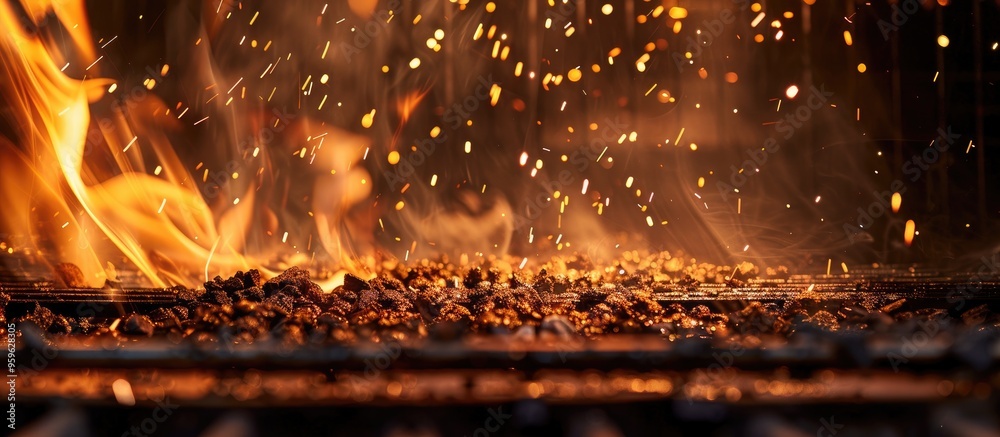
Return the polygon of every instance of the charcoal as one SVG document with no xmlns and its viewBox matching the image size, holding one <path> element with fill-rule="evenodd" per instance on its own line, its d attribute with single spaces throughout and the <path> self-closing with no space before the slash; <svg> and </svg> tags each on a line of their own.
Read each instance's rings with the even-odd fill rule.
<svg viewBox="0 0 1000 437">
<path fill-rule="evenodd" d="M 218 305 L 232 305 L 232 299 L 225 291 L 221 290 L 212 290 L 210 291 L 206 291 L 200 298 L 201 301 L 211 303 Z"/>
<path fill-rule="evenodd" d="M 281 310 L 286 314 L 292 312 L 294 299 L 293 297 L 287 294 L 283 293 L 277 293 L 265 299 L 264 302 L 277 308 Z"/>
<path fill-rule="evenodd" d="M 251 269 L 244 274 L 242 279 L 244 284 L 243 285 L 244 288 L 249 288 L 260 287 L 263 283 L 260 273 L 257 269 Z"/>
<path fill-rule="evenodd" d="M 179 306 L 175 306 L 171 308 L 173 313 L 181 320 L 186 320 L 189 316 L 189 311 L 187 307 Z"/>
<path fill-rule="evenodd" d="M 51 310 L 36 303 L 33 311 L 20 319 L 19 323 L 22 322 L 30 322 L 34 324 L 42 331 L 47 331 L 53 323 L 55 319 L 55 315 Z"/>
<path fill-rule="evenodd" d="M 135 335 L 152 336 L 155 328 L 153 323 L 147 315 L 133 314 L 126 318 L 124 322 L 120 324 L 120 328 L 123 333 L 131 335 Z"/>
<path fill-rule="evenodd" d="M 988 305 L 982 304 L 963 313 L 961 316 L 962 321 L 968 326 L 976 326 L 985 322 L 990 315 Z"/>
<path fill-rule="evenodd" d="M 482 273 L 481 268 L 477 267 L 470 270 L 466 275 L 464 279 L 463 283 L 466 288 L 473 289 L 484 279 Z"/>
<path fill-rule="evenodd" d="M 72 326 L 69 320 L 65 316 L 61 315 L 56 315 L 53 319 L 52 324 L 48 327 L 47 332 L 55 334 L 68 334 L 72 332 Z"/>
<path fill-rule="evenodd" d="M 326 299 L 321 288 L 309 279 L 309 274 L 307 271 L 297 267 L 292 268 L 266 282 L 263 286 L 265 292 L 270 295 L 289 286 L 293 286 L 298 289 L 296 295 L 300 293 L 305 296 L 317 302 L 321 302 Z"/>
<path fill-rule="evenodd" d="M 357 292 L 366 289 L 370 288 L 368 282 L 352 274 L 349 273 L 345 275 L 343 288 L 350 291 Z"/>
<path fill-rule="evenodd" d="M 251 287 L 236 291 L 233 295 L 234 300 L 245 300 L 259 302 L 265 299 L 265 293 L 262 288 L 257 286 Z"/>
<path fill-rule="evenodd" d="M 60 263 L 55 266 L 55 271 L 57 279 L 65 286 L 69 288 L 83 288 L 87 287 L 87 282 L 81 269 L 77 265 L 70 263 Z"/>
<path fill-rule="evenodd" d="M 226 290 L 223 286 L 224 280 L 219 276 L 215 276 L 211 281 L 204 283 L 204 287 L 206 291 L 215 291 Z"/>
<path fill-rule="evenodd" d="M 244 281 L 240 277 L 234 276 L 229 278 L 222 282 L 222 289 L 230 293 L 238 291 L 244 288 Z M 237 273 L 242 273 L 241 271 Z"/>
</svg>

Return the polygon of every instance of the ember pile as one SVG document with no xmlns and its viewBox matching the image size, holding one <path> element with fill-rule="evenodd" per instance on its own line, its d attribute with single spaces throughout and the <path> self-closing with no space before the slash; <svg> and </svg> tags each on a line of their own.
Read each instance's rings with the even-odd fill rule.
<svg viewBox="0 0 1000 437">
<path fill-rule="evenodd" d="M 29 313 L 12 318 L 20 326 L 29 322 L 47 333 L 136 338 L 158 335 L 177 342 L 187 339 L 200 343 L 248 344 L 273 340 L 289 346 L 360 341 L 427 339 L 448 340 L 467 335 L 510 335 L 528 340 L 536 338 L 600 337 L 609 334 L 655 334 L 673 341 L 686 338 L 748 339 L 752 342 L 770 336 L 786 337 L 797 331 L 896 333 L 905 336 L 931 323 L 956 329 L 986 330 L 1000 328 L 1000 318 L 987 304 L 969 305 L 958 311 L 941 298 L 938 306 L 904 307 L 906 299 L 892 295 L 866 294 L 864 299 L 829 299 L 822 294 L 803 291 L 788 299 L 755 301 L 749 293 L 746 300 L 726 307 L 665 297 L 665 293 L 682 294 L 699 286 L 699 281 L 688 275 L 676 280 L 654 280 L 652 275 L 625 274 L 618 269 L 616 281 L 594 276 L 571 279 L 562 274 L 550 275 L 544 269 L 530 279 L 500 268 L 473 268 L 463 272 L 447 271 L 425 266 L 412 268 L 399 266 L 369 281 L 348 274 L 343 285 L 326 294 L 302 268 L 292 268 L 265 282 L 258 271 L 238 272 L 227 280 L 217 276 L 200 290 L 174 287 L 175 302 L 145 311 L 126 311 L 121 318 L 106 318 L 61 314 L 37 303 Z M 0 293 L 0 300 L 5 308 L 10 296 Z M 727 288 L 741 285 L 731 278 Z"/>
</svg>

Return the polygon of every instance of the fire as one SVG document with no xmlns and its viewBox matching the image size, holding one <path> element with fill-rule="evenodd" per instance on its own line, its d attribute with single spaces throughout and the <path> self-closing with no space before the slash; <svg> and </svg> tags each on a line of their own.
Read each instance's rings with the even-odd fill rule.
<svg viewBox="0 0 1000 437">
<path fill-rule="evenodd" d="M 238 204 L 218 213 L 209 207 L 169 143 L 166 132 L 179 124 L 161 101 L 151 94 L 127 107 L 109 104 L 106 92 L 113 80 L 96 78 L 100 65 L 91 42 L 82 2 L 66 0 L 57 8 L 45 1 L 23 3 L 25 13 L 15 10 L 10 2 L 0 3 L 0 22 L 5 29 L 0 50 L 8 78 L 0 85 L 3 99 L 11 104 L 10 124 L 16 128 L 13 137 L 0 142 L 0 171 L 6 210 L 2 218 L 5 230 L 31 237 L 35 251 L 47 252 L 46 258 L 78 264 L 90 286 L 100 286 L 107 279 L 103 262 L 122 254 L 156 285 L 191 284 L 195 278 L 262 266 L 241 254 L 254 202 L 254 190 L 246 191 Z M 52 14 L 71 32 L 73 46 L 64 51 L 41 23 Z M 160 176 L 153 175 L 143 154 L 155 157 Z M 65 65 L 76 66 L 67 70 L 84 75 L 80 80 L 62 71 Z M 90 134 L 95 123 L 100 131 L 95 135 Z M 27 28 L 20 20 L 22 16 L 29 20 Z"/>
</svg>

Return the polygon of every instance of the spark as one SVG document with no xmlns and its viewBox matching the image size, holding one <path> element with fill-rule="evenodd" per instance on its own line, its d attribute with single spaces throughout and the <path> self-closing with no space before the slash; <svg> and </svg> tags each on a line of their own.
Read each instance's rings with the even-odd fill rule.
<svg viewBox="0 0 1000 437">
<path fill-rule="evenodd" d="M 123 152 L 127 152 L 131 147 L 137 140 L 137 136 L 134 136 L 133 138 L 127 145 L 123 150 Z"/>
<path fill-rule="evenodd" d="M 162 213 L 166 203 L 166 199 L 165 197 L 162 201 L 157 213 L 158 214 Z"/>
<path fill-rule="evenodd" d="M 114 36 L 104 44 L 101 47 L 102 49 L 106 47 L 112 42 L 116 40 L 118 36 L 116 35 Z"/>
<path fill-rule="evenodd" d="M 103 59 L 103 55 L 102 55 L 85 69 L 85 70 L 89 70 L 92 67 L 97 63 Z M 67 66 L 69 65 L 68 63 Z"/>
<path fill-rule="evenodd" d="M 242 75 L 233 85 L 229 90 L 227 93 L 227 94 L 231 94 L 236 87 L 242 82 L 243 78 Z"/>
<path fill-rule="evenodd" d="M 197 125 L 202 122 L 208 119 L 210 117 L 208 116 L 205 117 L 199 120 L 194 123 L 193 124 L 193 125 Z"/>
</svg>

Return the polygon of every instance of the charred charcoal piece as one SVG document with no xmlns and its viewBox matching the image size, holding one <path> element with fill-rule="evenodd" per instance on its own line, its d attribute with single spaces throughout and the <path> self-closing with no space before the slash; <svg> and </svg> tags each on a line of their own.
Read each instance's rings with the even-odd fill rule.
<svg viewBox="0 0 1000 437">
<path fill-rule="evenodd" d="M 968 326 L 976 326 L 982 324 L 992 315 L 987 304 L 983 304 L 964 312 L 961 316 L 962 322 Z"/>
<path fill-rule="evenodd" d="M 757 335 L 772 332 L 776 320 L 778 316 L 778 312 L 777 308 L 771 307 L 766 307 L 759 302 L 750 302 L 746 307 L 730 316 L 736 331 L 744 334 Z"/>
<path fill-rule="evenodd" d="M 478 266 L 468 271 L 464 279 L 463 284 L 466 288 L 473 289 L 481 282 L 483 281 L 483 276 L 482 271 Z"/>
<path fill-rule="evenodd" d="M 287 294 L 279 292 L 272 295 L 264 300 L 264 303 L 271 305 L 279 309 L 286 314 L 291 313 L 293 306 L 294 298 Z"/>
<path fill-rule="evenodd" d="M 217 291 L 224 290 L 223 284 L 224 280 L 219 276 L 217 275 L 210 281 L 204 283 L 204 287 L 206 291 Z"/>
<path fill-rule="evenodd" d="M 80 317 L 82 318 L 69 319 L 74 333 L 90 334 L 98 326 L 93 323 L 93 319 L 89 317 Z"/>
<path fill-rule="evenodd" d="M 900 308 L 906 302 L 906 298 L 901 298 L 883 306 L 880 310 L 881 312 L 886 314 L 890 314 Z"/>
<path fill-rule="evenodd" d="M 706 321 L 712 316 L 712 312 L 707 306 L 703 305 L 698 305 L 691 309 L 688 315 L 695 320 Z"/>
<path fill-rule="evenodd" d="M 81 269 L 77 265 L 70 263 L 60 263 L 55 266 L 55 272 L 58 279 L 64 286 L 71 288 L 87 288 L 87 283 L 85 277 Z"/>
<path fill-rule="evenodd" d="M 158 308 L 149 314 L 149 318 L 153 321 L 156 326 L 163 328 L 180 328 L 181 322 L 172 309 L 168 308 Z"/>
<path fill-rule="evenodd" d="M 18 322 L 30 322 L 36 325 L 43 332 L 48 331 L 48 330 L 54 322 L 55 316 L 51 310 L 36 303 L 34 310 L 30 313 L 21 318 Z"/>
<path fill-rule="evenodd" d="M 189 304 L 198 300 L 199 294 L 197 291 L 180 287 L 176 287 L 177 291 L 177 297 L 178 301 L 184 303 Z"/>
<path fill-rule="evenodd" d="M 535 278 L 534 288 L 540 292 L 545 293 L 553 293 L 554 289 L 553 278 L 549 277 L 546 270 L 542 269 Z"/>
<path fill-rule="evenodd" d="M 839 326 L 837 319 L 834 315 L 829 312 L 821 309 L 811 316 L 805 319 L 804 322 L 811 324 L 828 331 L 836 331 Z"/>
<path fill-rule="evenodd" d="M 10 296 L 4 292 L 0 292 L 0 323 L 6 324 L 6 307 L 10 300 Z"/>
<path fill-rule="evenodd" d="M 188 319 L 189 315 L 189 311 L 187 307 L 179 306 L 175 306 L 171 308 L 173 312 L 180 320 L 184 320 Z"/>
<path fill-rule="evenodd" d="M 325 300 L 325 296 L 321 288 L 310 280 L 308 271 L 302 269 L 298 267 L 292 267 L 264 284 L 263 289 L 269 296 L 280 290 L 283 291 L 289 286 L 294 286 L 298 291 L 296 295 L 300 294 L 316 302 L 321 302 Z"/>
<path fill-rule="evenodd" d="M 55 334 L 70 334 L 72 331 L 72 326 L 69 320 L 64 316 L 60 315 L 56 315 L 53 319 L 53 323 L 48 327 L 47 332 Z"/>
<path fill-rule="evenodd" d="M 441 307 L 440 312 L 436 319 L 434 321 L 435 324 L 442 323 L 452 323 L 462 321 L 468 321 L 471 317 L 471 312 L 465 307 L 453 302 L 447 302 Z"/>
<path fill-rule="evenodd" d="M 263 289 L 257 286 L 251 287 L 236 291 L 232 296 L 237 300 L 246 300 L 250 301 L 259 302 L 264 300 L 265 296 Z"/>
<path fill-rule="evenodd" d="M 256 269 L 251 269 L 247 272 L 246 272 L 243 278 L 244 284 L 244 288 L 248 288 L 259 287 L 263 284 L 263 281 L 259 271 Z"/>
<path fill-rule="evenodd" d="M 344 278 L 344 283 L 343 288 L 350 291 L 355 292 L 361 291 L 370 287 L 368 282 L 352 274 L 347 273 Z"/>
<path fill-rule="evenodd" d="M 131 335 L 141 335 L 149 337 L 153 334 L 155 327 L 149 316 L 137 314 L 132 314 L 120 325 L 121 332 Z"/>
<path fill-rule="evenodd" d="M 199 299 L 204 302 L 212 303 L 218 305 L 232 305 L 232 299 L 225 291 L 221 290 L 211 290 L 205 292 Z"/>
</svg>

